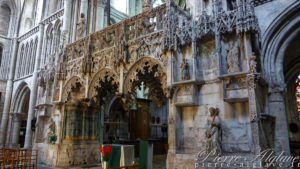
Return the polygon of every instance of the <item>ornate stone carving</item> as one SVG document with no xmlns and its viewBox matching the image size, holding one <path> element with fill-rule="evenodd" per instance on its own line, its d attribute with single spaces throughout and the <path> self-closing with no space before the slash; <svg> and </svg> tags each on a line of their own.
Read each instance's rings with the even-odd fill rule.
<svg viewBox="0 0 300 169">
<path fill-rule="evenodd" d="M 233 42 L 231 41 L 229 44 L 229 49 L 227 51 L 227 56 L 228 72 L 229 74 L 233 73 L 240 72 L 239 63 L 239 49 L 235 46 Z"/>
<path fill-rule="evenodd" d="M 189 80 L 190 78 L 189 66 L 188 62 L 186 58 L 183 58 L 182 61 L 180 68 L 181 68 L 181 76 L 182 80 Z"/>
<path fill-rule="evenodd" d="M 207 154 L 214 153 L 212 154 L 216 156 L 219 155 L 221 152 L 221 122 L 219 116 L 219 110 L 220 109 L 211 107 L 210 109 L 209 107 L 209 112 L 210 114 L 207 119 L 207 126 L 205 134 L 206 138 L 206 152 Z"/>
<path fill-rule="evenodd" d="M 110 84 L 112 88 L 112 86 L 116 86 L 117 87 L 113 87 L 117 89 L 119 85 L 119 77 L 111 70 L 106 68 L 97 73 L 93 78 L 93 79 L 89 85 L 88 98 L 93 99 L 98 99 L 94 97 L 96 97 L 100 94 L 102 89 L 106 83 Z M 116 90 L 115 92 L 117 92 Z M 114 92 L 113 94 L 115 94 Z"/>
<path fill-rule="evenodd" d="M 247 78 L 242 78 L 243 77 L 239 78 L 229 78 L 224 81 L 225 83 L 225 89 L 231 90 L 242 89 L 247 87 Z"/>
<path fill-rule="evenodd" d="M 193 26 L 194 36 L 193 38 L 201 39 L 203 37 L 207 35 L 213 35 L 215 32 L 215 22 L 213 17 L 208 15 L 205 10 L 204 12 L 200 15 L 198 20 L 197 21 L 193 21 L 195 22 Z"/>
<path fill-rule="evenodd" d="M 158 105 L 162 105 L 165 100 L 165 99 L 169 92 L 167 87 L 166 85 L 166 81 L 167 79 L 165 71 L 163 69 L 157 62 L 153 61 L 153 58 L 143 58 L 143 59 L 139 61 L 139 63 L 134 66 L 128 73 L 125 80 L 124 85 L 125 94 L 134 95 L 136 95 L 136 88 L 140 86 L 141 82 L 145 82 L 145 86 L 149 87 L 150 98 L 155 101 Z"/>
<path fill-rule="evenodd" d="M 252 73 L 256 73 L 256 65 L 257 67 L 256 56 L 254 52 L 250 58 L 250 63 L 249 61 L 250 67 L 250 72 Z"/>
<path fill-rule="evenodd" d="M 70 78 L 64 87 L 63 90 L 63 96 L 62 94 L 63 101 L 75 101 L 73 102 L 79 101 L 84 98 L 84 91 L 85 89 L 83 81 L 78 77 L 72 77 L 71 80 Z"/>
<path fill-rule="evenodd" d="M 81 13 L 80 15 L 80 19 L 78 23 L 76 23 L 77 27 L 77 31 L 76 33 L 77 39 L 81 39 L 79 38 L 83 37 L 83 34 L 86 28 L 85 27 L 86 23 L 85 22 L 85 18 L 84 13 Z"/>
<path fill-rule="evenodd" d="M 152 0 L 143 0 L 143 6 L 142 4 L 143 11 L 146 11 L 151 9 L 152 7 Z"/>
</svg>

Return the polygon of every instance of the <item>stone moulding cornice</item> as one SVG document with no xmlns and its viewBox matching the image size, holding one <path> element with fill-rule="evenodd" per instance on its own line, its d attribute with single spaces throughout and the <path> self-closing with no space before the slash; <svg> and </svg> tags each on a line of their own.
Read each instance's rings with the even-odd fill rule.
<svg viewBox="0 0 300 169">
<path fill-rule="evenodd" d="M 35 34 L 39 31 L 39 26 L 36 26 L 30 30 L 26 33 L 22 35 L 18 38 L 19 43 L 20 42 L 30 37 Z"/>
<path fill-rule="evenodd" d="M 41 23 L 46 24 L 48 24 L 54 20 L 58 19 L 59 17 L 63 16 L 64 12 L 64 9 L 63 8 L 55 12 L 51 15 L 46 18 L 42 21 L 41 22 Z"/>
</svg>

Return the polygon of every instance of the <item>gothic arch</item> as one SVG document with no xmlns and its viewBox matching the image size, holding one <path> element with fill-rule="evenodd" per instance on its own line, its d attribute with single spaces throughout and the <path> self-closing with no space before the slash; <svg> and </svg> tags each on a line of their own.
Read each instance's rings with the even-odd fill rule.
<svg viewBox="0 0 300 169">
<path fill-rule="evenodd" d="M 103 68 L 95 74 L 89 85 L 88 94 L 88 98 L 92 99 L 94 97 L 97 95 L 96 88 L 99 87 L 97 88 L 101 87 L 100 84 L 101 81 L 111 80 L 112 84 L 119 86 L 119 77 L 115 71 L 111 69 L 107 68 Z"/>
<path fill-rule="evenodd" d="M 77 76 L 74 76 L 70 78 L 65 84 L 63 88 L 62 97 L 62 101 L 67 102 L 65 101 L 70 101 L 70 99 L 74 99 L 75 98 L 70 98 L 70 96 L 71 92 L 75 92 L 74 91 L 81 94 L 82 95 L 84 95 L 85 92 L 81 90 L 85 89 L 84 88 L 84 83 L 81 78 Z M 77 98 L 75 99 L 79 99 L 81 98 Z"/>
<path fill-rule="evenodd" d="M 23 105 L 24 99 L 26 95 L 30 94 L 30 88 L 29 88 L 27 83 L 26 82 L 22 82 L 18 87 L 15 93 L 13 98 L 14 98 L 13 102 L 12 103 L 12 110 L 14 113 L 18 113 L 20 112 Z"/>
<path fill-rule="evenodd" d="M 300 147 L 294 146 L 300 142 L 299 132 L 293 134 L 290 125 L 294 123 L 296 127 L 292 127 L 299 129 L 300 125 L 295 117 L 297 112 L 295 110 L 295 100 L 293 91 L 294 85 L 294 81 L 291 81 L 300 70 L 299 65 L 300 61 L 299 56 L 300 51 L 299 47 L 300 43 L 300 1 L 295 1 L 280 14 L 272 23 L 268 28 L 262 38 L 262 51 L 261 55 L 262 71 L 262 75 L 269 85 L 268 102 L 267 111 L 276 117 L 275 136 L 275 151 L 279 152 L 283 151 L 289 154 L 291 149 L 292 150 L 300 149 Z"/>
<path fill-rule="evenodd" d="M 263 74 L 264 78 L 269 82 L 270 87 L 285 87 L 285 80 L 283 66 L 285 57 L 284 59 L 285 52 L 288 46 L 293 39 L 300 35 L 300 1 L 295 2 L 284 10 L 283 11 L 268 28 L 265 33 L 262 40 L 263 43 L 262 46 L 261 62 L 263 67 Z"/>
<path fill-rule="evenodd" d="M 167 87 L 167 78 L 166 71 L 162 64 L 157 60 L 153 58 L 149 57 L 143 57 L 134 63 L 130 68 L 125 78 L 124 83 L 124 91 L 123 91 L 126 95 L 132 88 L 132 82 L 138 78 L 137 75 L 137 74 L 139 71 L 144 74 L 145 73 L 144 68 L 149 67 L 148 71 L 151 72 L 153 67 L 157 67 L 157 70 L 155 74 L 155 77 L 159 77 L 160 81 L 162 85 L 162 90 L 163 88 L 164 92 Z"/>
<path fill-rule="evenodd" d="M 165 68 L 160 64 L 160 62 L 153 58 L 149 57 L 143 57 L 134 64 L 132 65 L 127 74 L 124 80 L 123 86 L 123 92 L 127 98 L 128 102 L 132 102 L 132 96 L 137 96 L 136 89 L 141 87 L 141 85 L 148 88 L 149 90 L 149 94 L 150 94 L 149 98 L 154 101 L 160 106 L 164 104 L 165 100 L 165 98 L 169 95 L 169 91 L 167 87 L 167 76 Z"/>
<path fill-rule="evenodd" d="M 16 25 L 17 21 L 17 12 L 21 10 L 19 10 L 17 9 L 17 5 L 21 5 L 20 4 L 16 4 L 14 0 L 4 0 L 0 1 L 0 5 L 1 9 L 3 7 L 7 7 L 5 8 L 9 9 L 9 20 L 7 36 L 11 36 L 14 32 L 14 30 L 17 28 L 11 25 Z M 18 0 L 17 3 L 20 3 Z M 0 13 L 1 15 L 1 11 Z"/>
</svg>

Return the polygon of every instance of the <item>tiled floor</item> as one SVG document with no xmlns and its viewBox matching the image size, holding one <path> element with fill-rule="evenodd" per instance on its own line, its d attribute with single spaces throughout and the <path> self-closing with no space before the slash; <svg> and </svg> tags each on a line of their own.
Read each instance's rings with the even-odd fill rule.
<svg viewBox="0 0 300 169">
<path fill-rule="evenodd" d="M 166 169 L 166 155 L 155 155 L 153 158 L 153 169 Z M 97 166 L 85 166 L 77 167 L 67 168 L 70 169 L 101 169 L 103 168 L 99 166 L 101 165 Z M 38 165 L 38 169 L 63 169 L 61 168 L 56 168 L 50 167 L 43 165 Z"/>
</svg>

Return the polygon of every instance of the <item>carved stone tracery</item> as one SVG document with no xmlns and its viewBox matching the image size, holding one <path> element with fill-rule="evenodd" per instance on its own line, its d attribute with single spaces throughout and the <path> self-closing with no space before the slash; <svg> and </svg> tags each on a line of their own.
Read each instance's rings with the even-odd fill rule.
<svg viewBox="0 0 300 169">
<path fill-rule="evenodd" d="M 165 100 L 166 96 L 170 93 L 167 87 L 166 80 L 167 77 L 164 70 L 163 69 L 160 64 L 154 61 L 150 58 L 144 58 L 131 68 L 124 82 L 124 90 L 125 95 L 131 95 L 136 96 L 136 89 L 141 87 L 140 86 L 142 81 L 145 85 L 143 86 L 149 87 L 149 89 L 150 99 L 154 100 L 158 105 L 162 105 Z"/>
<path fill-rule="evenodd" d="M 117 92 L 117 90 L 119 86 L 119 77 L 111 70 L 106 68 L 102 70 L 93 77 L 93 79 L 89 85 L 88 98 L 93 99 L 91 100 L 95 101 L 99 98 L 96 98 L 100 96 L 104 97 L 104 93 L 110 91 L 104 91 L 108 88 L 112 88 L 110 89 L 111 91 L 109 92 Z M 116 93 L 111 93 L 114 94 Z"/>
</svg>

